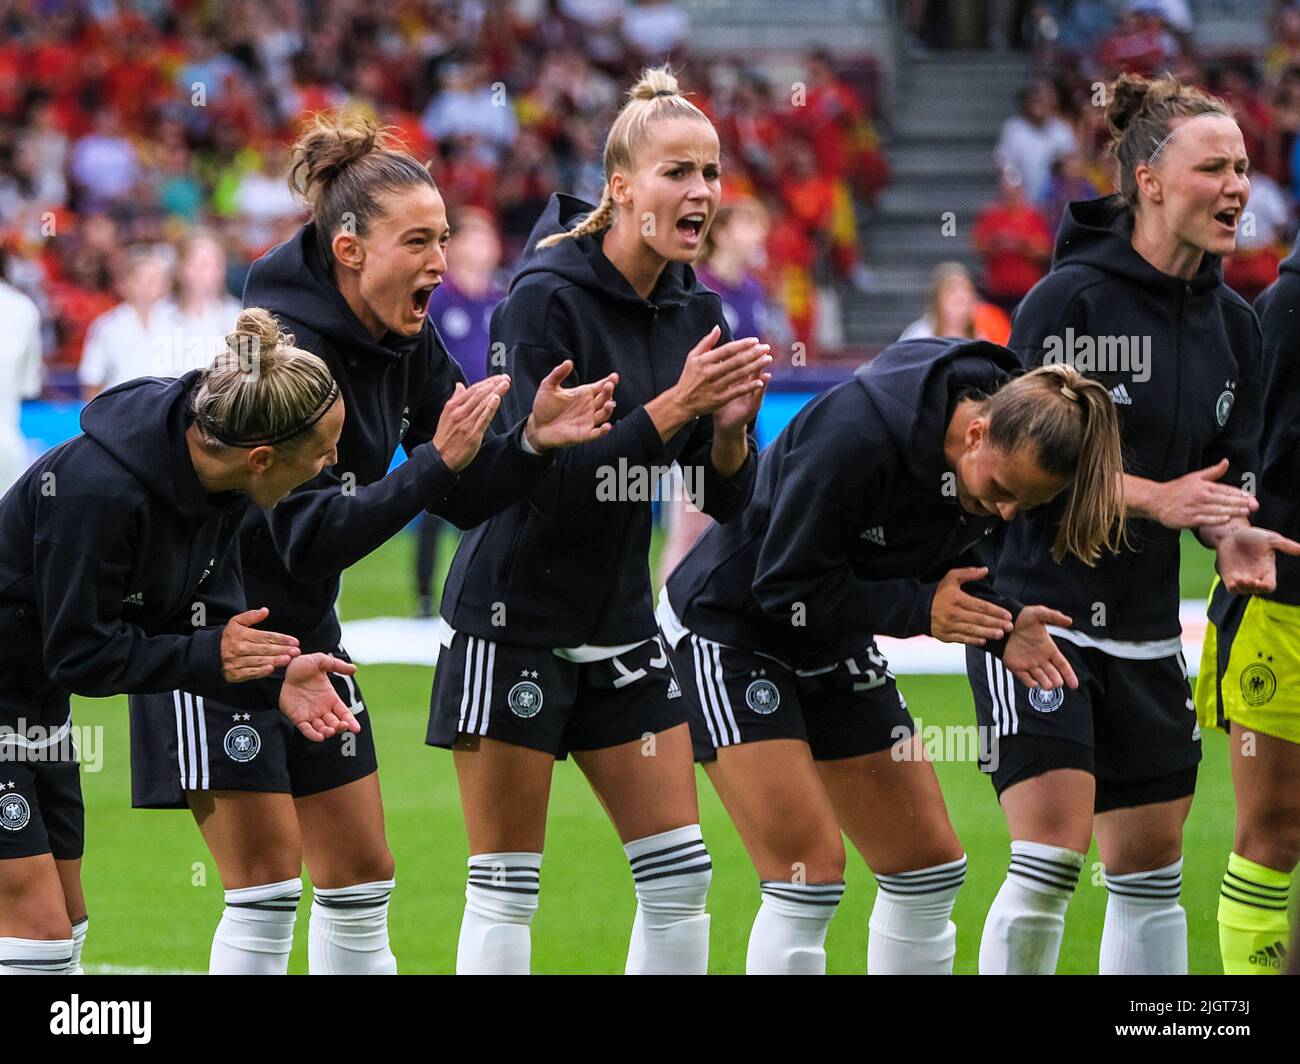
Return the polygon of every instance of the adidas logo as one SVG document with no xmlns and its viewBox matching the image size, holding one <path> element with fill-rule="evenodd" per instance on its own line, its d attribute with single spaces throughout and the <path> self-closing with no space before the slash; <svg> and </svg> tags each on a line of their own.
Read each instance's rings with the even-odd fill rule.
<svg viewBox="0 0 1300 1064">
<path fill-rule="evenodd" d="M 1249 957 L 1249 964 L 1260 967 L 1281 970 L 1285 962 L 1287 950 L 1282 941 L 1278 941 L 1273 944 L 1256 951 Z"/>
<path fill-rule="evenodd" d="M 862 532 L 860 538 L 882 547 L 886 545 L 884 531 L 882 526 L 876 526 Z"/>
<path fill-rule="evenodd" d="M 681 698 L 681 690 L 675 677 L 671 677 L 666 697 L 668 699 Z"/>
<path fill-rule="evenodd" d="M 1115 405 L 1132 405 L 1133 401 L 1124 384 L 1121 383 L 1110 390 L 1110 394 Z"/>
<path fill-rule="evenodd" d="M 121 600 L 124 605 L 143 606 L 143 592 L 137 592 L 126 596 Z"/>
</svg>

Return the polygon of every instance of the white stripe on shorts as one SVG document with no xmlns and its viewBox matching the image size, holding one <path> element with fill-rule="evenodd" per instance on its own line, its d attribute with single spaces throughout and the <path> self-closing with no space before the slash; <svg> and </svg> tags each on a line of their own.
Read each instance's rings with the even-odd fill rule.
<svg viewBox="0 0 1300 1064">
<path fill-rule="evenodd" d="M 194 710 L 193 696 L 188 693 L 183 693 L 186 714 L 187 726 L 188 771 L 185 785 L 187 789 L 197 789 L 197 765 L 198 761 L 197 744 L 195 730 L 197 726 Z"/>
<path fill-rule="evenodd" d="M 185 750 L 185 744 L 182 711 L 182 692 L 176 689 L 173 693 L 175 712 L 179 780 L 182 788 L 184 788 L 186 779 Z"/>
<path fill-rule="evenodd" d="M 717 729 L 715 725 L 711 698 L 707 686 L 703 655 L 698 636 L 692 633 L 689 638 L 693 656 L 694 670 L 698 695 L 705 722 L 712 742 L 715 749 L 722 745 L 719 741 Z"/>
<path fill-rule="evenodd" d="M 996 660 L 993 654 L 985 651 L 986 663 L 986 681 L 989 694 L 995 735 L 1006 735 L 1003 723 L 1003 712 L 994 670 Z"/>
<path fill-rule="evenodd" d="M 1018 734 L 1018 711 L 1016 707 L 1016 701 L 1015 680 L 1011 673 L 1007 670 L 1002 662 L 998 659 L 997 668 L 1003 682 L 1005 694 L 1005 703 L 1010 715 L 1010 730 L 1006 734 Z"/>
<path fill-rule="evenodd" d="M 206 717 L 204 699 L 200 696 L 194 696 L 196 707 L 196 721 L 201 761 L 201 777 L 200 788 L 206 790 L 210 788 L 210 769 L 209 756 L 206 732 Z"/>
</svg>

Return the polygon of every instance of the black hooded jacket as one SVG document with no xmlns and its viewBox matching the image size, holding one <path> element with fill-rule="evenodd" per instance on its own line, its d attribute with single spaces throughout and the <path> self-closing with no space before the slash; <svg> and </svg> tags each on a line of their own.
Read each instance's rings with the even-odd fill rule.
<svg viewBox="0 0 1300 1064">
<path fill-rule="evenodd" d="M 473 461 L 459 474 L 451 473 L 431 444 L 443 408 L 463 375 L 430 322 L 411 339 L 387 335 L 377 341 L 352 312 L 320 259 L 311 222 L 297 233 L 254 263 L 245 288 L 244 304 L 272 310 L 299 347 L 323 358 L 340 387 L 346 410 L 336 465 L 294 492 L 272 511 L 253 510 L 242 531 L 244 571 L 250 603 L 271 609 L 268 625 L 302 639 L 304 652 L 334 649 L 341 635 L 333 608 L 342 571 L 393 537 L 426 508 L 465 529 L 479 523 L 532 488 L 552 459 L 524 452 L 519 437 L 531 407 L 531 394 L 510 431 L 487 437 Z M 386 476 L 399 444 L 409 459 Z"/>
<path fill-rule="evenodd" d="M 1258 297 L 1255 306 L 1263 332 L 1264 394 L 1259 495 L 1260 508 L 1251 522 L 1291 538 L 1300 537 L 1300 240 L 1290 256 L 1281 265 L 1277 281 Z M 1277 589 L 1269 598 L 1292 605 L 1300 605 L 1300 559 L 1279 553 L 1277 557 Z"/>
<path fill-rule="evenodd" d="M 737 522 L 709 528 L 667 581 L 667 597 L 687 629 L 725 645 L 761 652 L 795 667 L 814 668 L 860 652 L 865 641 L 875 634 L 903 637 L 930 633 L 932 599 L 938 582 L 952 568 L 987 564 L 986 538 L 1003 526 L 999 517 L 968 514 L 958 501 L 942 445 L 953 410 L 961 397 L 989 393 L 1019 367 L 1010 351 L 987 342 L 933 338 L 896 342 L 848 380 L 809 402 L 762 453 L 752 502 Z M 963 585 L 968 592 L 1004 605 L 1015 616 L 1021 605 L 995 595 L 986 581 Z"/>
<path fill-rule="evenodd" d="M 103 393 L 81 412 L 81 434 L 40 457 L 0 501 L 0 722 L 57 725 L 67 720 L 69 692 L 91 696 L 184 689 L 216 692 L 224 702 L 264 705 L 256 683 L 226 685 L 221 673 L 220 644 L 223 623 L 245 608 L 239 573 L 235 531 L 251 500 L 240 493 L 204 494 L 184 442 L 189 417 L 189 394 L 198 372 L 173 380 L 140 378 Z"/>
<path fill-rule="evenodd" d="M 1132 214 L 1104 199 L 1070 203 L 1059 231 L 1051 272 L 1030 291 L 1016 312 L 1010 344 L 1027 368 L 1063 359 L 1062 352 L 1072 353 L 1075 366 L 1110 389 L 1119 417 L 1126 473 L 1164 483 L 1227 458 L 1231 467 L 1220 483 L 1244 487 L 1258 474 L 1257 440 L 1261 394 L 1260 326 L 1250 306 L 1222 282 L 1219 260 L 1207 254 L 1197 275 L 1188 282 L 1156 270 L 1131 246 Z M 1093 569 L 1069 555 L 1058 566 L 1049 555 L 1061 514 L 1060 503 L 1016 518 L 1009 529 L 997 573 L 998 589 L 1023 601 L 1043 602 L 1072 616 L 1074 629 L 1090 637 L 1122 641 L 1152 641 L 1178 637 L 1180 533 L 1151 520 L 1133 519 L 1128 526 L 1132 549 L 1103 557 Z"/>
<path fill-rule="evenodd" d="M 576 381 L 587 384 L 615 371 L 620 374 L 612 430 L 601 439 L 563 451 L 525 502 L 518 503 L 464 537 L 455 556 L 443 595 L 442 615 L 455 629 L 484 638 L 533 646 L 623 645 L 655 635 L 649 566 L 652 502 L 639 496 L 637 471 L 678 461 L 687 473 L 697 473 L 704 511 L 727 522 L 744 508 L 753 486 L 756 444 L 751 435 L 746 463 L 730 478 L 723 478 L 711 464 L 713 418 L 706 415 L 683 427 L 665 444 L 643 405 L 678 381 L 688 353 L 716 324 L 724 330 L 720 343 L 730 340 L 718 296 L 701 285 L 689 265 L 668 263 L 649 299 L 642 299 L 602 252 L 602 233 L 563 241 L 528 257 L 492 318 L 491 340 L 504 345 L 505 367 L 513 382 L 499 413 L 508 420 L 527 410 L 539 381 L 566 357 L 574 360 Z M 592 206 L 561 193 L 553 198 L 527 241 L 531 250 L 543 236 L 571 229 Z"/>
</svg>

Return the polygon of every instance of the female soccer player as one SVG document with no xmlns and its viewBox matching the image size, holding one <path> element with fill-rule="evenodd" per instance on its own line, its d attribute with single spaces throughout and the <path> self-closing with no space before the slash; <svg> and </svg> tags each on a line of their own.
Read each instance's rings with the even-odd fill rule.
<svg viewBox="0 0 1300 1064">
<path fill-rule="evenodd" d="M 995 578 L 1000 593 L 1049 603 L 1074 617 L 1074 628 L 1055 632 L 1068 660 L 1069 690 L 1036 690 L 1016 681 L 995 654 L 968 647 L 968 668 L 981 724 L 1000 728 L 1000 761 L 992 777 L 1013 838 L 1010 871 L 987 916 L 980 952 L 981 973 L 1052 972 L 1056 967 L 1067 905 L 1095 831 L 1105 872 L 1108 900 L 1100 953 L 1101 973 L 1185 973 L 1187 919 L 1180 905 L 1182 827 L 1190 808 L 1200 754 L 1199 732 L 1180 648 L 1179 529 L 1190 528 L 1217 554 L 1218 569 L 1229 589 L 1272 585 L 1273 551 L 1286 541 L 1250 529 L 1246 518 L 1259 504 L 1239 486 L 1258 470 L 1251 435 L 1258 425 L 1259 326 L 1251 309 L 1221 282 L 1218 257 L 1231 253 L 1250 187 L 1241 133 L 1224 103 L 1175 80 L 1122 76 L 1112 85 L 1108 114 L 1120 193 L 1113 198 L 1071 204 L 1060 230 L 1052 272 L 1027 295 L 1014 321 L 1011 345 L 1026 365 L 1069 360 L 1108 387 L 1119 414 L 1125 454 L 1125 492 L 1131 547 L 1089 569 L 1069 559 L 1057 565 L 1047 551 L 1057 513 L 1025 514 L 1010 527 Z"/>
<path fill-rule="evenodd" d="M 1293 686 L 1300 675 L 1300 564 L 1285 555 L 1277 558 L 1275 587 L 1268 588 L 1266 569 L 1254 595 L 1229 593 L 1221 583 L 1213 589 L 1196 697 L 1202 725 L 1228 729 L 1236 805 L 1236 833 L 1222 885 L 1218 913 L 1222 965 L 1226 974 L 1281 974 L 1289 945 L 1288 912 L 1290 877 L 1300 858 L 1300 695 Z M 1295 253 L 1282 264 L 1277 281 L 1256 302 L 1263 334 L 1264 408 L 1257 523 L 1292 537 L 1300 536 L 1300 466 L 1296 461 L 1300 416 L 1300 327 L 1295 320 L 1300 297 L 1300 260 Z"/>
<path fill-rule="evenodd" d="M 553 762 L 572 752 L 617 829 L 631 864 L 638 902 L 626 968 L 629 973 L 702 973 L 707 969 L 710 860 L 701 838 L 688 729 L 666 653 L 656 638 L 648 559 L 653 483 L 676 460 L 698 506 L 722 522 L 741 511 L 753 487 L 754 445 L 746 430 L 761 401 L 771 356 L 755 338 L 727 342 L 719 297 L 699 285 L 691 269 L 720 198 L 719 139 L 704 114 L 681 95 L 670 71 L 646 70 L 610 129 L 604 152 L 605 189 L 598 207 L 556 195 L 529 239 L 529 257 L 494 316 L 492 332 L 516 381 L 504 408 L 516 417 L 553 366 L 574 363 L 579 381 L 619 375 L 619 417 L 606 439 L 565 451 L 533 494 L 462 540 L 444 590 L 442 616 L 448 624 L 432 693 L 429 744 L 453 748 L 471 852 L 457 972 L 527 973 Z"/>
<path fill-rule="evenodd" d="M 82 412 L 82 434 L 38 460 L 0 504 L 0 853 L 0 973 L 78 973 L 88 919 L 80 881 L 83 812 L 68 693 L 101 696 L 132 691 L 193 690 L 198 707 L 209 693 L 237 706 L 263 704 L 256 690 L 275 669 L 285 669 L 277 700 L 287 725 L 312 743 L 360 728 L 329 682 L 327 673 L 351 674 L 355 667 L 326 654 L 302 654 L 297 639 L 255 628 L 269 616 L 265 608 L 245 610 L 233 532 L 251 502 L 269 508 L 332 461 L 345 414 L 338 388 L 321 360 L 293 347 L 263 310 L 243 314 L 229 355 L 178 380 L 138 379 L 102 395 Z M 251 729 L 228 718 L 217 742 L 238 750 Z M 256 372 L 238 358 L 235 348 L 248 338 L 256 343 Z M 193 712 L 193 703 L 177 700 L 165 710 L 178 719 Z"/>
<path fill-rule="evenodd" d="M 550 448 L 600 437 L 612 407 L 612 378 L 569 390 L 559 386 L 573 367 L 557 364 L 507 434 L 483 439 L 510 379 L 501 375 L 469 387 L 427 318 L 428 297 L 443 276 L 449 230 L 444 204 L 426 168 L 362 119 L 320 115 L 298 142 L 290 181 L 311 206 L 313 218 L 290 240 L 253 263 L 244 300 L 268 307 L 331 369 L 349 408 L 333 468 L 291 495 L 273 514 L 252 514 L 241 528 L 244 573 L 252 601 L 267 604 L 280 627 L 311 650 L 342 650 L 334 606 L 341 572 L 403 529 L 425 507 L 467 528 L 523 496 L 548 469 Z M 244 722 L 257 736 L 251 749 L 230 752 L 221 746 L 233 708 L 211 699 L 174 727 L 158 711 L 171 695 L 133 699 L 133 802 L 141 807 L 191 808 L 220 871 L 228 903 L 214 937 L 211 972 L 281 975 L 287 970 L 304 858 L 314 887 L 308 954 L 309 971 L 321 974 L 386 974 L 397 970 L 388 939 L 387 913 L 394 866 L 385 836 L 372 729 L 366 712 L 360 734 L 317 745 L 305 744 L 265 709 Z M 356 683 L 349 683 L 351 706 L 360 714 L 365 707 Z M 409 459 L 385 476 L 400 443 Z"/>
<path fill-rule="evenodd" d="M 1043 368 L 1005 384 L 1017 361 L 1009 350 L 983 342 L 927 339 L 896 343 L 855 376 L 807 405 L 761 456 L 753 501 L 739 521 L 710 529 L 673 574 L 660 598 L 659 622 L 688 706 L 695 750 L 733 819 L 761 878 L 762 903 L 751 933 L 746 966 L 749 974 L 824 973 L 826 931 L 843 891 L 844 830 L 876 875 L 879 889 L 871 918 L 867 965 L 872 974 L 952 972 L 956 930 L 949 918 L 967 865 L 932 769 L 874 635 L 930 634 L 942 640 L 980 646 L 1007 637 L 1007 665 L 1028 684 L 1055 687 L 1063 661 L 1043 625 L 1071 620 L 1042 606 L 1022 606 L 993 596 L 978 556 L 986 536 L 1015 514 L 1066 494 L 1066 513 L 1053 548 L 1090 564 L 1122 537 L 1118 429 L 1106 391 L 1068 367 Z"/>
</svg>

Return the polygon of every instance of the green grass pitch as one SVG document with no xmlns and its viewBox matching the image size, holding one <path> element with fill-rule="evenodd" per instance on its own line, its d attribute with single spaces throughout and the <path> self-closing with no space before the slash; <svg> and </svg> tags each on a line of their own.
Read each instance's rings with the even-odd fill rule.
<svg viewBox="0 0 1300 1064">
<path fill-rule="evenodd" d="M 88 813 L 84 879 L 92 923 L 85 959 L 88 970 L 205 970 L 211 935 L 223 906 L 220 879 L 188 812 L 130 810 L 129 745 L 124 699 L 76 700 L 75 715 L 82 725 L 103 725 L 103 770 L 82 776 Z M 463 896 L 466 848 L 450 754 L 423 745 L 431 673 L 427 668 L 365 665 L 359 673 L 368 705 L 374 714 L 390 843 L 397 860 L 397 885 L 391 909 L 392 942 L 401 972 L 452 972 Z M 543 872 L 542 904 L 533 931 L 533 965 L 537 972 L 612 973 L 621 971 L 634 907 L 631 878 L 618 839 L 574 764 L 557 766 Z M 1207 735 L 1198 791 L 1186 833 L 1184 903 L 1189 917 L 1191 971 L 1220 972 L 1215 917 L 1219 881 L 1232 840 L 1232 802 L 1225 738 Z M 958 973 L 975 972 L 981 921 L 1005 874 L 1008 836 L 990 785 L 971 762 L 937 764 L 950 812 L 970 859 L 969 878 L 957 901 Z M 699 779 L 704 834 L 713 857 L 711 971 L 742 973 L 748 931 L 759 900 L 756 876 L 722 807 L 701 772 Z M 342 608 L 348 618 L 409 612 L 415 603 L 410 576 L 414 537 L 403 535 L 361 563 L 345 577 Z M 876 886 L 860 858 L 850 849 L 847 892 L 828 936 L 829 971 L 847 973 L 864 971 L 866 926 Z M 1070 910 L 1059 970 L 1071 973 L 1095 972 L 1105 901 L 1095 847 Z M 966 725 L 973 721 L 972 699 L 963 677 L 898 677 L 913 713 L 929 725 Z M 1202 596 L 1212 573 L 1209 553 L 1192 544 L 1185 551 L 1183 594 Z M 306 972 L 306 902 L 304 898 L 290 971 Z M 443 563 L 451 552 L 444 538 Z"/>
</svg>

